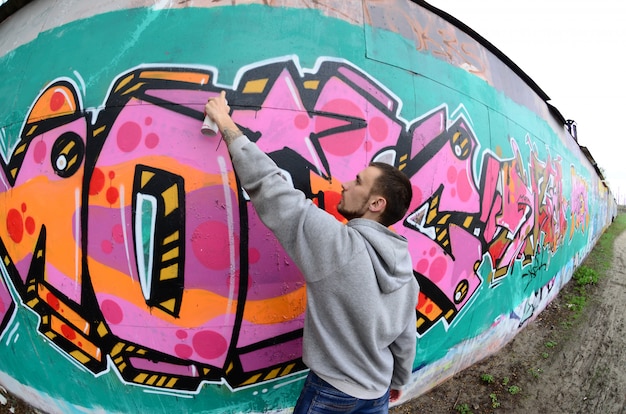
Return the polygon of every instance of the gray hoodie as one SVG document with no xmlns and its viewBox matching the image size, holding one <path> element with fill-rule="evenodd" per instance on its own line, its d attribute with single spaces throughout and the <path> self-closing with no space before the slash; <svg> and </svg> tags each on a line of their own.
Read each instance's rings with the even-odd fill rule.
<svg viewBox="0 0 626 414">
<path fill-rule="evenodd" d="M 303 361 L 312 371 L 339 390 L 360 399 L 373 399 L 381 397 L 389 387 L 400 389 L 409 382 L 416 350 L 416 307 L 419 288 L 414 276 L 406 239 L 378 223 L 368 219 L 353 219 L 345 225 L 314 204 L 284 178 L 275 163 L 244 135 L 231 142 L 229 149 L 236 172 L 262 221 L 274 234 L 304 275 L 307 285 L 307 303 L 303 339 Z"/>
</svg>

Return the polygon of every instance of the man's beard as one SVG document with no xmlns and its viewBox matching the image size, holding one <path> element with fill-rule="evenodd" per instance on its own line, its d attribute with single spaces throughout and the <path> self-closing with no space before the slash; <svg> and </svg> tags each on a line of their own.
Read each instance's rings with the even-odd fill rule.
<svg viewBox="0 0 626 414">
<path fill-rule="evenodd" d="M 368 199 L 363 203 L 359 209 L 349 210 L 342 206 L 341 201 L 337 206 L 337 210 L 343 217 L 349 221 L 355 218 L 360 218 L 364 216 L 367 211 L 369 196 Z"/>
</svg>

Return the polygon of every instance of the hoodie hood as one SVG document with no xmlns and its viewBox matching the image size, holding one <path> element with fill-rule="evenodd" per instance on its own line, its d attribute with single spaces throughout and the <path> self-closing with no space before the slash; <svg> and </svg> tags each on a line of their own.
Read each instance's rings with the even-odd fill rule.
<svg viewBox="0 0 626 414">
<path fill-rule="evenodd" d="M 412 262 L 407 247 L 408 243 L 406 239 L 379 223 L 368 219 L 353 219 L 346 224 L 361 234 L 365 240 L 366 249 L 370 255 L 379 286 L 382 292 L 387 293 L 393 292 L 414 279 Z M 385 237 L 381 237 L 381 232 L 385 232 Z"/>
</svg>

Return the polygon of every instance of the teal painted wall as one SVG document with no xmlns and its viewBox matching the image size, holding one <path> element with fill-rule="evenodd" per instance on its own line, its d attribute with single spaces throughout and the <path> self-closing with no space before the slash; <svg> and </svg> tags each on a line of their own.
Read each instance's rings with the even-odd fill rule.
<svg viewBox="0 0 626 414">
<path fill-rule="evenodd" d="M 305 301 L 303 277 L 260 221 L 238 185 L 224 146 L 200 133 L 203 103 L 225 89 L 236 121 L 291 177 L 295 185 L 333 215 L 342 184 L 375 158 L 399 166 L 412 180 L 415 196 L 407 217 L 393 228 L 408 239 L 421 292 L 418 301 L 417 349 L 412 386 L 405 399 L 413 398 L 504 346 L 556 296 L 615 215 L 615 202 L 587 158 L 541 97 L 499 58 L 467 34 L 414 2 L 288 2 L 273 5 L 208 2 L 191 7 L 149 6 L 130 1 L 109 6 L 67 1 L 63 8 L 34 1 L 0 24 L 0 258 L 0 385 L 36 407 L 55 413 L 291 412 L 307 371 L 301 360 L 301 333 Z"/>
</svg>

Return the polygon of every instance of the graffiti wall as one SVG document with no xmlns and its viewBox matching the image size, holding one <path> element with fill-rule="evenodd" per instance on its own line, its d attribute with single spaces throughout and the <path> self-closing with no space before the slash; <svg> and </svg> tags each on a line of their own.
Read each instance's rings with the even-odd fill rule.
<svg viewBox="0 0 626 414">
<path fill-rule="evenodd" d="M 418 346 L 411 387 L 404 400 L 414 398 L 505 345 L 555 297 L 615 215 L 614 201 L 597 170 L 536 86 L 503 56 L 420 1 L 327 0 L 151 2 L 147 1 L 73 2 L 30 2 L 0 24 L 0 385 L 35 407 L 52 413 L 291 412 L 308 371 L 301 358 L 305 287 L 301 273 L 261 221 L 238 182 L 223 142 L 200 134 L 204 102 L 224 89 L 235 121 L 313 202 L 342 221 L 336 209 L 342 185 L 373 160 L 396 165 L 412 179 L 414 198 L 408 213 L 393 229 L 408 239 L 416 277 L 421 288 L 416 309 Z"/>
</svg>

